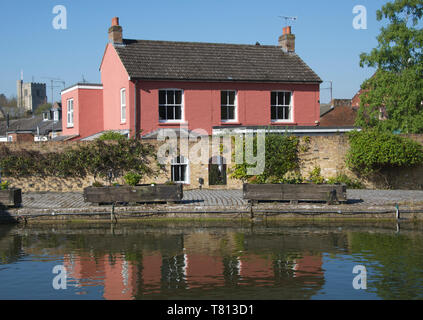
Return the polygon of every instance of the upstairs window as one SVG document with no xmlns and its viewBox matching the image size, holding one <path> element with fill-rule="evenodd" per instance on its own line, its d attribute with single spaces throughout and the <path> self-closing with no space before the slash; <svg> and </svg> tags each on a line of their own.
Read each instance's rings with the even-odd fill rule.
<svg viewBox="0 0 423 320">
<path fill-rule="evenodd" d="M 176 90 L 170 89 L 172 90 L 159 90 L 159 121 L 164 122 L 181 121 L 183 112 L 182 98 L 183 92 L 182 90 Z"/>
<path fill-rule="evenodd" d="M 121 111 L 121 123 L 125 123 L 126 121 L 126 89 L 121 89 L 120 93 Z"/>
<path fill-rule="evenodd" d="M 73 127 L 74 125 L 74 100 L 72 99 L 68 100 L 67 101 L 67 127 Z"/>
<path fill-rule="evenodd" d="M 271 119 L 273 122 L 290 121 L 292 120 L 292 92 L 285 92 L 282 91 L 278 92 L 271 92 Z"/>
<path fill-rule="evenodd" d="M 237 114 L 236 109 L 236 91 L 221 91 L 221 121 L 224 122 L 232 121 L 236 121 Z"/>
</svg>

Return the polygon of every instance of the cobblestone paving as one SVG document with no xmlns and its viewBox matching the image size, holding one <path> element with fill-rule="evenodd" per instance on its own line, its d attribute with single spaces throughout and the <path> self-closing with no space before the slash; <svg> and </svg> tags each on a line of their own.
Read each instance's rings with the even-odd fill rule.
<svg viewBox="0 0 423 320">
<path fill-rule="evenodd" d="M 423 191 L 405 190 L 348 190 L 348 199 L 354 199 L 356 200 L 361 199 L 365 203 L 376 205 L 385 205 L 406 202 L 418 202 L 423 203 Z"/>
<path fill-rule="evenodd" d="M 23 207 L 26 208 L 49 209 L 54 208 L 82 208 L 87 207 L 91 204 L 84 202 L 83 195 L 82 193 L 23 193 Z M 192 190 L 190 191 L 184 191 L 183 204 L 193 206 L 238 206 L 246 204 L 248 202 L 242 199 L 242 190 Z"/>
<path fill-rule="evenodd" d="M 374 190 L 348 190 L 348 198 L 353 203 L 358 203 L 372 205 L 386 205 L 404 202 L 419 202 L 423 203 L 423 191 L 396 191 Z M 184 192 L 183 204 L 191 206 L 239 206 L 246 205 L 248 202 L 242 199 L 242 190 L 193 190 Z M 49 209 L 54 208 L 83 208 L 91 205 L 84 202 L 82 193 L 25 193 L 23 196 L 23 208 Z"/>
</svg>

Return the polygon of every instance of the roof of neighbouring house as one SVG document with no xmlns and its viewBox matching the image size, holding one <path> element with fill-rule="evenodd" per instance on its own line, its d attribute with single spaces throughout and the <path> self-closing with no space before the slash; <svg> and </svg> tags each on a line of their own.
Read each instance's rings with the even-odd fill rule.
<svg viewBox="0 0 423 320">
<path fill-rule="evenodd" d="M 6 132 L 11 133 L 27 132 L 31 132 L 37 135 L 37 126 L 39 129 L 39 135 L 46 135 L 53 130 L 57 132 L 62 130 L 62 124 L 61 120 L 57 121 L 49 120 L 43 120 L 43 116 L 39 115 L 31 118 L 23 118 L 9 121 L 9 128 L 7 128 L 7 121 L 0 121 L 0 136 L 5 136 Z"/>
<path fill-rule="evenodd" d="M 320 115 L 321 117 L 328 113 L 329 112 L 333 110 L 333 107 L 331 103 L 327 104 L 320 104 Z"/>
<path fill-rule="evenodd" d="M 116 50 L 123 64 L 131 78 L 149 80 L 224 81 L 228 82 L 237 81 L 309 83 L 322 83 L 321 79 L 296 53 L 285 53 L 279 46 L 227 44 L 138 40 L 124 40 L 123 45 L 115 45 Z"/>
<path fill-rule="evenodd" d="M 53 138 L 52 137 L 52 141 L 59 142 L 71 141 L 72 140 L 80 136 L 78 135 L 70 135 L 66 136 L 60 135 L 62 136 L 57 136 Z"/>
<path fill-rule="evenodd" d="M 357 110 L 349 106 L 339 106 L 334 108 L 330 111 L 321 116 L 320 123 L 321 127 L 328 127 L 349 126 L 354 126 L 357 115 Z"/>
</svg>

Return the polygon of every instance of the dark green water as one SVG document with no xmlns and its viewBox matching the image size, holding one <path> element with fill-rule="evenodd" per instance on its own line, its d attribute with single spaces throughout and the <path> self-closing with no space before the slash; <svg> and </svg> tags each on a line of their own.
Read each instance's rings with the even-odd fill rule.
<svg viewBox="0 0 423 320">
<path fill-rule="evenodd" d="M 423 299 L 423 228 L 421 224 L 403 223 L 398 233 L 396 223 L 347 223 L 277 222 L 267 224 L 183 222 L 177 223 L 150 223 L 107 225 L 31 225 L 24 227 L 0 226 L 0 299 L 236 299 L 245 300 L 320 299 Z M 364 274 L 353 274 L 353 268 L 358 265 L 365 266 L 367 273 L 367 288 L 358 290 L 353 287 L 354 277 Z M 53 286 L 56 277 L 65 275 L 66 269 L 66 288 L 57 290 Z M 53 273 L 54 266 L 61 266 L 61 273 Z"/>
</svg>

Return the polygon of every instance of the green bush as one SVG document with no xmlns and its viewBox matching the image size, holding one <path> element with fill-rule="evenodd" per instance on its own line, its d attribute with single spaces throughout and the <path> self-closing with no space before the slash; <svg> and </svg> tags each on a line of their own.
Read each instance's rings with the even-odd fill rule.
<svg viewBox="0 0 423 320">
<path fill-rule="evenodd" d="M 142 175 L 132 172 L 128 172 L 124 177 L 125 182 L 129 185 L 132 186 L 136 186 L 142 178 Z"/>
<path fill-rule="evenodd" d="M 288 172 L 299 170 L 299 139 L 296 137 L 286 135 L 272 134 L 267 134 L 265 138 L 265 156 L 264 171 L 262 174 L 255 176 L 251 176 L 247 174 L 248 167 L 253 167 L 256 165 L 250 165 L 245 162 L 242 164 L 235 165 L 233 170 L 231 173 L 231 177 L 240 180 L 258 184 L 271 183 L 275 181 L 282 181 Z M 253 146 L 254 154 L 257 155 L 257 137 L 255 137 Z"/>
<path fill-rule="evenodd" d="M 423 146 L 416 142 L 406 138 L 388 132 L 377 130 L 366 130 L 359 132 L 355 131 L 349 134 L 350 148 L 348 153 L 346 162 L 348 167 L 353 171 L 363 176 L 367 176 L 390 168 L 411 167 L 423 164 Z"/>
<path fill-rule="evenodd" d="M 364 189 L 364 185 L 358 180 L 357 179 L 353 179 L 349 177 L 345 174 L 340 174 L 335 177 L 329 178 L 327 182 L 329 184 L 344 184 L 350 189 Z"/>
<path fill-rule="evenodd" d="M 117 132 L 111 131 L 110 131 L 103 133 L 98 139 L 98 140 L 103 141 L 116 141 L 127 140 L 127 138 L 123 135 Z"/>
<path fill-rule="evenodd" d="M 105 186 L 101 183 L 96 181 L 96 183 L 95 181 L 92 185 L 92 187 L 100 188 Z"/>
<path fill-rule="evenodd" d="M 84 178 L 91 174 L 95 180 L 98 176 L 111 182 L 129 172 L 137 172 L 144 176 L 155 176 L 164 168 L 157 163 L 155 148 L 152 145 L 143 143 L 139 140 L 133 139 L 126 139 L 115 142 L 107 143 L 101 140 L 97 140 L 89 144 L 81 144 L 74 148 L 70 147 L 60 153 L 56 152 L 44 153 L 26 150 L 18 151 L 9 150 L 7 146 L 0 146 L 0 166 L 4 175 L 15 178 L 35 176 L 38 177 L 58 177 L 62 178 L 73 177 Z"/>
<path fill-rule="evenodd" d="M 9 188 L 9 182 L 7 181 L 2 181 L 4 182 L 0 182 L 0 190 L 8 190 Z"/>
<path fill-rule="evenodd" d="M 325 179 L 324 178 L 321 174 L 321 168 L 318 166 L 317 165 L 312 171 L 309 176 L 309 181 L 310 181 L 314 184 L 321 184 L 325 183 Z"/>
</svg>

